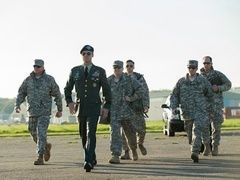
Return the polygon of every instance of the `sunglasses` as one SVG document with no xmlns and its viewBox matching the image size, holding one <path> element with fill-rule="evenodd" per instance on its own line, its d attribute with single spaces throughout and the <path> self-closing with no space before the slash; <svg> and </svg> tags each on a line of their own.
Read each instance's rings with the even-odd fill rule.
<svg viewBox="0 0 240 180">
<path fill-rule="evenodd" d="M 35 65 L 32 67 L 37 68 L 41 68 L 42 66 Z"/>
<path fill-rule="evenodd" d="M 133 65 L 126 65 L 127 69 L 129 67 L 131 67 L 132 69 Z"/>
<path fill-rule="evenodd" d="M 92 54 L 91 52 L 83 52 L 82 54 L 83 56 L 88 55 L 88 56 Z"/>
<path fill-rule="evenodd" d="M 113 66 L 113 69 L 121 69 L 122 67 L 117 66 Z"/>
<path fill-rule="evenodd" d="M 211 64 L 211 62 L 203 62 L 204 66 L 206 64 Z"/>
<path fill-rule="evenodd" d="M 193 70 L 197 68 L 195 67 L 188 67 L 188 69 L 193 69 Z"/>
</svg>

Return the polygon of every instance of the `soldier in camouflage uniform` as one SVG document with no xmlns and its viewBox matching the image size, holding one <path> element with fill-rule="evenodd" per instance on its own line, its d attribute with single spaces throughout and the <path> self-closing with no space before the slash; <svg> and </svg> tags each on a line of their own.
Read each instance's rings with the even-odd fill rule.
<svg viewBox="0 0 240 180">
<path fill-rule="evenodd" d="M 134 113 L 130 106 L 130 103 L 137 100 L 142 98 L 142 94 L 144 93 L 144 89 L 138 81 L 123 73 L 123 62 L 118 60 L 113 62 L 113 66 L 114 70 L 114 74 L 108 77 L 108 81 L 110 85 L 112 94 L 112 102 L 110 110 L 110 129 L 111 127 L 110 134 L 110 148 L 112 157 L 109 161 L 109 163 L 120 163 L 119 157 L 121 154 L 122 144 L 121 127 L 124 132 L 126 136 L 129 146 L 132 152 L 132 160 L 136 161 L 138 159 L 138 155 L 136 150 L 137 148 L 136 136 L 136 132 L 131 122 L 134 115 Z"/>
<path fill-rule="evenodd" d="M 38 158 L 34 163 L 34 165 L 44 165 L 44 160 L 48 161 L 50 157 L 50 151 L 52 144 L 47 142 L 47 130 L 50 122 L 50 118 L 52 107 L 52 98 L 53 96 L 57 106 L 57 110 L 56 117 L 62 117 L 62 103 L 61 94 L 58 86 L 54 78 L 46 73 L 44 67 L 44 61 L 40 59 L 34 59 L 34 70 L 23 82 L 19 88 L 15 106 L 15 110 L 18 114 L 21 110 L 20 106 L 25 100 L 27 96 L 28 110 L 29 116 L 28 129 L 32 137 L 34 142 L 37 144 L 37 148 Z"/>
<path fill-rule="evenodd" d="M 81 57 L 82 55 L 83 64 L 72 68 L 70 73 L 69 78 L 64 89 L 66 103 L 69 108 L 70 113 L 73 114 L 78 113 L 79 133 L 82 140 L 82 146 L 84 150 L 85 161 L 84 164 L 84 168 L 86 172 L 90 172 L 94 167 L 97 163 L 95 150 L 96 146 L 96 133 L 99 116 L 101 114 L 105 119 L 108 115 L 109 110 L 111 103 L 111 91 L 106 75 L 106 71 L 102 68 L 93 64 L 92 59 L 94 56 L 94 48 L 89 45 L 85 45 L 80 51 Z M 73 100 L 72 95 L 72 91 L 74 87 L 77 94 L 77 105 Z M 105 98 L 105 102 L 102 109 L 101 108 L 102 103 L 100 95 L 101 88 Z M 79 110 L 75 107 L 79 105 Z"/>
<path fill-rule="evenodd" d="M 212 85 L 212 86 L 214 90 L 214 105 L 215 103 L 214 110 L 214 115 L 211 119 L 212 148 L 212 156 L 217 156 L 218 154 L 218 147 L 220 144 L 221 124 L 222 124 L 224 120 L 223 113 L 223 106 L 224 108 L 223 101 L 223 97 L 222 92 L 224 91 L 228 91 L 231 87 L 232 86 L 231 82 L 222 72 L 215 70 L 214 69 L 212 65 L 212 59 L 210 56 L 206 56 L 202 59 L 204 67 L 200 69 L 201 74 L 207 78 Z"/>
<path fill-rule="evenodd" d="M 142 74 L 135 72 L 133 72 L 135 63 L 131 60 L 127 60 L 126 63 L 126 70 L 127 70 L 126 74 L 139 81 L 143 86 L 145 90 L 144 94 L 142 99 L 134 102 L 133 106 L 135 115 L 133 120 L 132 121 L 132 122 L 137 133 L 137 140 L 138 146 L 142 154 L 145 155 L 147 154 L 147 151 L 143 144 L 144 142 L 145 137 L 146 133 L 146 127 L 145 116 L 149 109 L 150 104 L 149 91 L 148 86 Z M 129 147 L 126 140 L 124 132 L 122 133 L 123 141 L 123 145 L 124 155 L 120 157 L 122 158 L 120 159 L 130 159 L 129 151 Z"/>
<path fill-rule="evenodd" d="M 208 143 L 205 139 L 206 144 L 204 145 L 209 148 L 210 139 L 209 126 L 210 125 L 209 116 L 212 116 L 213 110 L 213 91 L 210 84 L 207 79 L 197 73 L 196 73 L 198 65 L 198 61 L 194 60 L 189 60 L 188 65 L 187 64 L 189 73 L 184 77 L 180 78 L 173 89 L 170 100 L 170 106 L 173 112 L 171 113 L 176 114 L 177 112 L 177 108 L 180 106 L 182 112 L 182 116 L 185 123 L 187 134 L 188 134 L 189 142 L 191 142 L 191 159 L 195 162 L 199 161 L 198 155 L 201 148 L 201 142 L 202 132 L 206 137 L 207 135 Z"/>
</svg>

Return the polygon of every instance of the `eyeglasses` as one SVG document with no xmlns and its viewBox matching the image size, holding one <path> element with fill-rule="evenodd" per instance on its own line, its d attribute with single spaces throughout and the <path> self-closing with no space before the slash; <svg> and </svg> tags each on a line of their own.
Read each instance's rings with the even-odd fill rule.
<svg viewBox="0 0 240 180">
<path fill-rule="evenodd" d="M 113 69 L 121 69 L 122 67 L 117 66 L 113 66 Z"/>
<path fill-rule="evenodd" d="M 42 66 L 35 65 L 32 67 L 37 68 L 41 68 Z"/>
<path fill-rule="evenodd" d="M 126 65 L 127 69 L 129 67 L 131 67 L 132 69 L 133 65 Z"/>
<path fill-rule="evenodd" d="M 206 64 L 211 64 L 211 62 L 203 62 L 204 66 Z"/>
<path fill-rule="evenodd" d="M 88 56 L 92 54 L 91 52 L 83 52 L 82 54 L 83 56 L 88 55 Z"/>
<path fill-rule="evenodd" d="M 193 70 L 197 68 L 195 67 L 188 67 L 188 69 L 193 69 Z"/>
</svg>

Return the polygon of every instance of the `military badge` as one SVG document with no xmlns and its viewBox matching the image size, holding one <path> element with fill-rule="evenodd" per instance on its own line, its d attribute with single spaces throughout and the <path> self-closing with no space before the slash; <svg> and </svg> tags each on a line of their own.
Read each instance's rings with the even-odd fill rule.
<svg viewBox="0 0 240 180">
<path fill-rule="evenodd" d="M 93 73 L 92 76 L 93 77 L 99 77 L 100 76 L 100 72 L 98 71 L 97 71 Z"/>
</svg>

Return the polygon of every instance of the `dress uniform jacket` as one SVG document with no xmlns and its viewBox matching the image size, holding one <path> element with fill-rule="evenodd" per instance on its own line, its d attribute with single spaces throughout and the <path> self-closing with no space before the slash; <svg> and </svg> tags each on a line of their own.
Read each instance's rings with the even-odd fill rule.
<svg viewBox="0 0 240 180">
<path fill-rule="evenodd" d="M 109 109 L 111 104 L 111 90 L 108 82 L 106 77 L 106 73 L 104 69 L 93 64 L 88 74 L 87 78 L 85 78 L 84 71 L 84 66 L 82 65 L 72 68 L 70 73 L 69 78 L 64 89 L 66 103 L 68 104 L 71 102 L 73 102 L 72 97 L 72 92 L 74 85 L 77 96 L 76 94 L 78 101 L 80 101 L 80 105 L 79 116 L 93 116 L 100 115 L 100 111 L 102 103 L 101 98 L 99 93 L 102 86 L 102 92 L 106 102 L 103 107 Z"/>
</svg>

